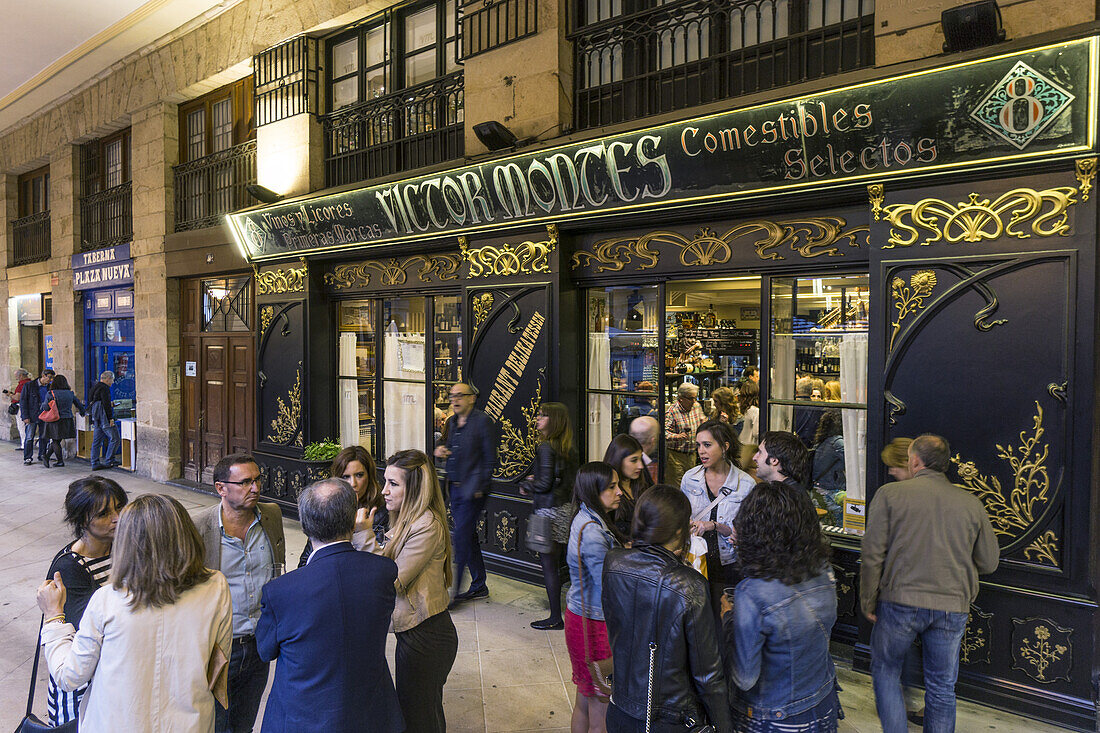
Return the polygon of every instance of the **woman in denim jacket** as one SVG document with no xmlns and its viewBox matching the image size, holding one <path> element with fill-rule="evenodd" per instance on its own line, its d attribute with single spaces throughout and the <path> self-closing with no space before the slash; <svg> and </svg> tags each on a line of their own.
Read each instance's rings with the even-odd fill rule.
<svg viewBox="0 0 1100 733">
<path fill-rule="evenodd" d="M 592 681 L 587 662 L 608 659 L 611 654 L 601 602 L 603 563 L 609 548 L 625 545 L 625 539 L 615 527 L 610 515 L 618 506 L 622 496 L 616 472 L 604 462 L 590 462 L 581 467 L 576 476 L 573 493 L 580 508 L 572 522 L 566 556 L 571 582 L 566 598 L 565 627 L 566 642 L 577 690 L 571 725 L 572 731 L 604 732 L 608 699 L 601 694 Z"/>
<path fill-rule="evenodd" d="M 743 501 L 755 485 L 755 481 L 739 467 L 740 443 L 728 424 L 718 421 L 707 421 L 696 430 L 696 451 L 701 464 L 687 472 L 681 480 L 681 489 L 691 502 L 692 516 L 691 529 L 693 534 L 701 536 L 707 543 L 707 572 L 711 593 L 711 603 L 715 618 L 719 619 L 719 600 L 726 589 L 734 587 L 741 578 L 733 538 L 733 525 Z"/>
<path fill-rule="evenodd" d="M 829 733 L 836 732 L 839 703 L 836 692 L 836 673 L 829 651 L 829 636 L 837 615 L 833 574 L 828 563 L 828 549 L 809 493 L 781 482 L 768 482 L 757 485 L 743 503 L 734 523 L 743 578 L 737 586 L 732 605 L 726 595 L 722 601 L 726 665 L 735 728 L 746 733 L 762 733 L 766 731 Z"/>
</svg>

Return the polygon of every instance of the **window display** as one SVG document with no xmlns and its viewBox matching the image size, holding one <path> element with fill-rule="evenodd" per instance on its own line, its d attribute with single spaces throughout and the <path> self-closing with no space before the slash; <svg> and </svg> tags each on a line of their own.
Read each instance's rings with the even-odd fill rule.
<svg viewBox="0 0 1100 733">
<path fill-rule="evenodd" d="M 865 491 L 867 338 L 869 294 L 869 277 L 863 274 L 814 278 L 777 278 L 772 280 L 771 301 L 771 362 L 768 430 L 786 430 L 796 433 L 811 451 L 808 481 L 822 522 L 835 528 L 844 526 L 844 500 L 864 501 Z"/>
<path fill-rule="evenodd" d="M 339 348 L 339 371 L 340 439 L 342 446 L 361 445 L 374 455 L 375 451 L 376 416 L 374 398 L 376 366 L 375 307 L 374 301 L 357 301 L 339 304 L 338 310 Z"/>
</svg>

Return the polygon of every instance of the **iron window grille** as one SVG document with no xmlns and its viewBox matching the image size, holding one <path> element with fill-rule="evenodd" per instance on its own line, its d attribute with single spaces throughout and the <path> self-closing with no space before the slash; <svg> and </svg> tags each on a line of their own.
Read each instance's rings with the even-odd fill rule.
<svg viewBox="0 0 1100 733">
<path fill-rule="evenodd" d="M 252 316 L 252 279 L 249 275 L 236 277 L 202 280 L 202 332 L 247 332 L 251 330 Z"/>
<path fill-rule="evenodd" d="M 251 201 L 245 187 L 257 182 L 256 163 L 256 140 L 251 140 L 174 167 L 175 185 L 175 232 L 216 226 L 224 215 L 251 205 Z"/>
<path fill-rule="evenodd" d="M 302 113 L 319 114 L 318 93 L 319 66 L 318 43 L 316 39 L 306 36 L 298 36 L 259 53 L 253 59 L 255 118 L 256 128 Z"/>
<path fill-rule="evenodd" d="M 538 30 L 538 0 L 464 0 L 457 7 L 460 36 L 461 59 L 468 59 L 483 53 L 535 34 Z"/>
<path fill-rule="evenodd" d="M 666 2 L 650 0 L 577 0 L 574 30 L 570 35 L 575 51 L 575 124 L 578 129 L 597 127 L 690 107 L 849 71 L 874 64 L 874 0 L 681 0 Z"/>
<path fill-rule="evenodd" d="M 12 223 L 13 242 L 12 265 L 21 265 L 48 260 L 51 254 L 50 211 L 47 210 L 16 219 Z"/>
<path fill-rule="evenodd" d="M 133 235 L 130 169 L 129 130 L 81 146 L 81 185 L 80 189 L 81 237 L 81 250 L 86 251 L 113 246 L 130 241 Z"/>
</svg>

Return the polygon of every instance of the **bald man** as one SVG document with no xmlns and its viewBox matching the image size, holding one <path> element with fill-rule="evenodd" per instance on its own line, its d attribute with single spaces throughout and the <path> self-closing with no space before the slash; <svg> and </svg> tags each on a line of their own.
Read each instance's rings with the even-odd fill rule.
<svg viewBox="0 0 1100 733">
<path fill-rule="evenodd" d="M 659 465 L 654 458 L 657 454 L 660 425 L 656 419 L 650 416 L 640 416 L 631 421 L 629 428 L 629 434 L 639 442 L 643 449 L 643 459 L 646 469 L 654 483 L 659 483 Z"/>
</svg>

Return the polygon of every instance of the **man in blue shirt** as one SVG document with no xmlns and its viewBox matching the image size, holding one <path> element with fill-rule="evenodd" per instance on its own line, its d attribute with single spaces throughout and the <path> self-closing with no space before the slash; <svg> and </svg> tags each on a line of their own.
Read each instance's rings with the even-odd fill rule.
<svg viewBox="0 0 1100 733">
<path fill-rule="evenodd" d="M 446 459 L 446 468 L 452 513 L 455 525 L 453 536 L 455 562 L 456 566 L 454 603 L 488 596 L 485 567 L 476 530 L 477 518 L 484 509 L 491 487 L 491 475 L 496 463 L 497 434 L 493 422 L 483 411 L 475 409 L 477 394 L 469 384 L 457 383 L 450 388 L 449 398 L 454 413 L 448 421 L 445 431 L 445 444 L 434 449 L 436 457 Z M 468 566 L 472 580 L 467 591 L 459 594 L 464 571 Z"/>
</svg>

